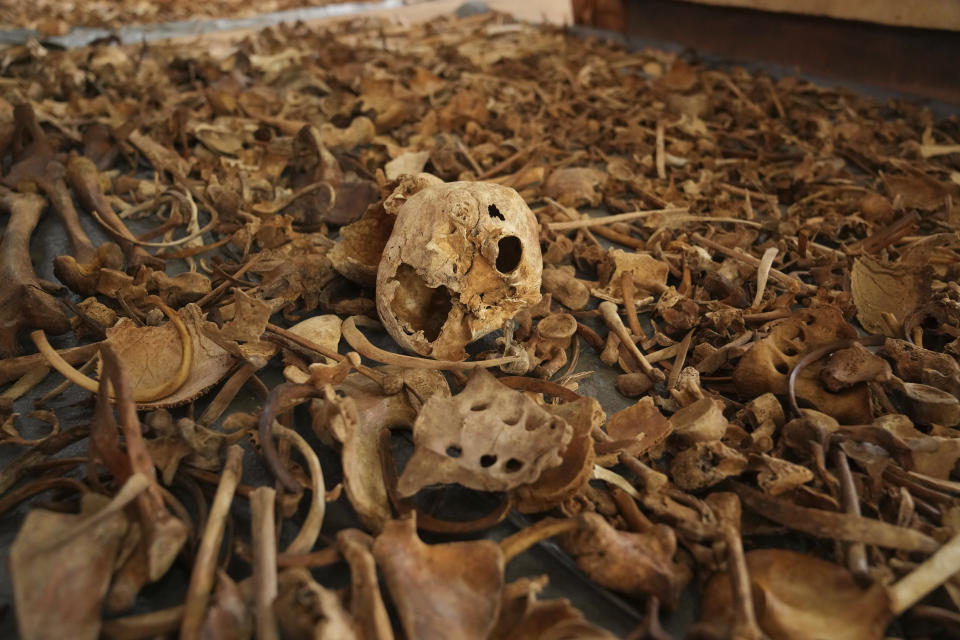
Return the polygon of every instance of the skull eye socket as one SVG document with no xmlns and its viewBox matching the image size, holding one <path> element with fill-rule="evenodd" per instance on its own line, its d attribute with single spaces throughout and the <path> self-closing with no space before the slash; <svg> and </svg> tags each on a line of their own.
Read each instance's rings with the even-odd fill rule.
<svg viewBox="0 0 960 640">
<path fill-rule="evenodd" d="M 520 239 L 515 236 L 505 236 L 498 241 L 498 253 L 496 261 L 496 270 L 502 273 L 508 273 L 514 271 L 519 265 L 521 261 L 523 253 L 523 248 Z"/>
</svg>

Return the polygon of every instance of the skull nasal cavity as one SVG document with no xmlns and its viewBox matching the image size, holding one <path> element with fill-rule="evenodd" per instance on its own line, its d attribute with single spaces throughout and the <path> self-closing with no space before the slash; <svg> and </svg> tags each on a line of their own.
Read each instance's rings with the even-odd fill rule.
<svg viewBox="0 0 960 640">
<path fill-rule="evenodd" d="M 519 265 L 521 261 L 523 248 L 520 239 L 514 236 L 505 236 L 498 241 L 498 255 L 496 261 L 496 269 L 502 273 L 507 273 L 516 269 Z"/>
<path fill-rule="evenodd" d="M 504 216 L 500 212 L 498 208 L 493 204 L 488 205 L 488 212 L 489 216 L 493 218 L 497 218 L 501 220 L 505 220 Z"/>
</svg>

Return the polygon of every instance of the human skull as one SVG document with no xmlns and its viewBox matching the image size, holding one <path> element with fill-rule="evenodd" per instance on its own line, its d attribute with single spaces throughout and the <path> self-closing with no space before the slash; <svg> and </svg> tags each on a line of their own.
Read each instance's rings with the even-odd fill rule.
<svg viewBox="0 0 960 640">
<path fill-rule="evenodd" d="M 387 331 L 406 350 L 441 359 L 462 360 L 466 358 L 465 345 L 497 329 L 522 310 L 539 302 L 542 264 L 537 221 L 519 194 L 511 188 L 489 183 L 454 182 L 428 185 L 405 200 L 397 210 L 394 228 L 385 248 L 378 268 L 376 297 L 378 313 Z"/>
</svg>

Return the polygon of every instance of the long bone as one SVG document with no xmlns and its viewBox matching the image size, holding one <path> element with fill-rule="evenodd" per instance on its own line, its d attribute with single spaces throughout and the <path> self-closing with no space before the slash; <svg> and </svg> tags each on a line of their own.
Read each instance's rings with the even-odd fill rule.
<svg viewBox="0 0 960 640">
<path fill-rule="evenodd" d="M 46 206 L 44 198 L 35 194 L 20 194 L 0 186 L 0 207 L 10 215 L 0 243 L 0 357 L 6 358 L 17 353 L 16 335 L 22 328 L 39 329 L 54 335 L 65 333 L 71 326 L 60 305 L 49 292 L 60 287 L 37 276 L 30 259 L 30 239 Z"/>
<path fill-rule="evenodd" d="M 95 248 L 82 227 L 69 190 L 63 178 L 63 167 L 57 160 L 57 150 L 37 121 L 33 108 L 29 103 L 20 103 L 14 109 L 14 119 L 18 137 L 14 146 L 15 163 L 1 182 L 14 190 L 25 182 L 34 182 L 47 196 L 65 228 L 71 248 L 71 252 L 78 262 L 88 263 L 94 258 Z"/>
</svg>

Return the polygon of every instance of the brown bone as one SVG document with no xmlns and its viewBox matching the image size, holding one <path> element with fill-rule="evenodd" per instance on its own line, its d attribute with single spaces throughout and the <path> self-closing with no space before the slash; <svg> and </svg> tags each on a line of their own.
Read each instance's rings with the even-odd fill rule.
<svg viewBox="0 0 960 640">
<path fill-rule="evenodd" d="M 136 239 L 116 213 L 104 194 L 100 182 L 99 172 L 92 161 L 82 156 L 72 156 L 68 161 L 66 167 L 67 180 L 82 204 L 89 212 L 98 214 L 102 222 L 120 246 L 126 258 L 128 269 L 133 272 L 143 265 L 158 269 L 164 269 L 164 261 L 148 253 L 145 248 L 135 243 Z"/>
<path fill-rule="evenodd" d="M 37 121 L 33 108 L 29 103 L 20 103 L 14 109 L 14 117 L 16 129 L 20 137 L 15 152 L 16 161 L 2 183 L 12 188 L 18 188 L 19 183 L 33 181 L 48 197 L 52 206 L 59 216 L 68 236 L 72 252 L 77 261 L 88 262 L 94 257 L 94 247 L 80 223 L 78 215 L 63 177 L 63 167 L 57 160 L 57 151 Z M 29 138 L 29 143 L 24 142 L 24 138 Z"/>
<path fill-rule="evenodd" d="M 754 397 L 769 392 L 783 396 L 788 390 L 789 374 L 805 355 L 820 347 L 856 337 L 856 330 L 845 321 L 838 309 L 827 307 L 797 310 L 787 319 L 775 325 L 766 337 L 754 343 L 741 359 L 733 373 L 733 381 L 740 393 L 747 397 Z M 862 384 L 833 393 L 824 388 L 818 377 L 823 364 L 811 363 L 797 375 L 795 391 L 797 396 L 811 403 L 819 409 L 831 415 L 844 424 L 861 424 L 871 420 L 869 390 Z"/>
<path fill-rule="evenodd" d="M 43 198 L 34 194 L 18 194 L 0 186 L 0 208 L 8 212 L 10 216 L 0 244 L 0 321 L 0 357 L 9 357 L 17 352 L 16 334 L 22 328 L 37 329 L 56 335 L 66 332 L 70 327 L 61 307 L 48 291 L 59 288 L 55 284 L 39 279 L 35 272 L 30 257 L 30 238 L 46 206 Z"/>
</svg>

